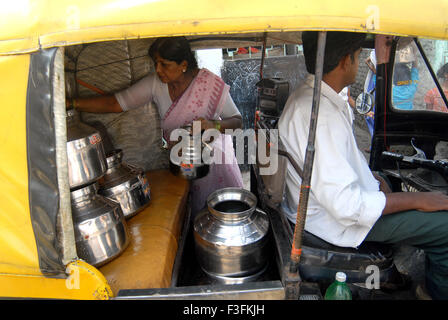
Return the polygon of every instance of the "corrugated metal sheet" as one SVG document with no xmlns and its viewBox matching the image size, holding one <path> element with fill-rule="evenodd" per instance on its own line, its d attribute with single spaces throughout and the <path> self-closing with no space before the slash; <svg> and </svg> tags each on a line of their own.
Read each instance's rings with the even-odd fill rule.
<svg viewBox="0 0 448 320">
<path fill-rule="evenodd" d="M 147 53 L 152 40 L 148 39 L 113 41 L 73 46 L 66 49 L 66 78 L 68 83 L 67 92 L 67 97 L 88 97 L 101 95 L 100 93 L 80 84 L 78 80 L 82 83 L 86 83 L 102 91 L 106 94 L 112 94 L 133 84 L 153 70 L 153 65 Z M 161 149 L 161 134 L 160 119 L 157 108 L 154 104 L 150 103 L 147 106 L 121 113 L 96 114 L 83 112 L 81 116 L 84 122 L 91 124 L 99 129 L 105 128 L 107 133 L 114 148 L 123 149 L 123 160 L 148 170 L 168 168 L 168 152 Z"/>
</svg>

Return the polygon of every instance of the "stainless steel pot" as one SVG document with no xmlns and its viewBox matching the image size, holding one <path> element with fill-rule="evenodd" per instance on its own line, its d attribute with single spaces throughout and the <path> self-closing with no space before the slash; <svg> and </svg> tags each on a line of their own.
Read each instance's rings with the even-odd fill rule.
<svg viewBox="0 0 448 320">
<path fill-rule="evenodd" d="M 95 267 L 103 265 L 118 256 L 127 246 L 129 242 L 129 234 L 125 220 L 119 204 L 118 203 L 97 194 L 98 185 L 95 183 L 71 192 L 71 202 L 76 244 L 77 252 L 79 257 Z"/>
<path fill-rule="evenodd" d="M 201 141 L 201 136 L 197 137 L 193 136 L 191 124 L 181 128 L 188 131 L 189 133 L 188 139 L 179 154 L 178 160 L 170 156 L 170 169 L 171 173 L 184 179 L 191 180 L 199 179 L 205 177 L 209 172 L 209 164 L 204 163 L 202 157 L 204 147 L 205 148 L 209 148 L 211 157 L 213 154 L 213 150 L 209 145 Z M 195 139 L 199 139 L 196 142 Z"/>
<path fill-rule="evenodd" d="M 104 177 L 99 180 L 100 189 L 98 193 L 120 203 L 124 215 L 126 219 L 130 218 L 149 205 L 150 199 L 150 188 L 145 174 L 142 169 L 136 167 L 122 162 L 123 151 L 118 149 L 106 156 L 107 165 L 108 169 Z"/>
<path fill-rule="evenodd" d="M 73 108 L 67 111 L 67 152 L 68 160 L 69 184 L 71 189 L 79 188 L 94 182 L 106 173 L 107 169 L 104 150 L 101 137 L 97 130 L 79 120 L 79 115 Z"/>
<path fill-rule="evenodd" d="M 241 188 L 225 188 L 213 192 L 207 199 L 208 208 L 198 213 L 194 221 L 194 236 L 197 259 L 202 269 L 211 277 L 221 282 L 229 283 L 228 281 L 234 279 L 236 283 L 250 280 L 267 266 L 268 256 L 267 252 L 269 221 L 265 213 L 256 209 L 257 199 L 251 192 Z"/>
</svg>

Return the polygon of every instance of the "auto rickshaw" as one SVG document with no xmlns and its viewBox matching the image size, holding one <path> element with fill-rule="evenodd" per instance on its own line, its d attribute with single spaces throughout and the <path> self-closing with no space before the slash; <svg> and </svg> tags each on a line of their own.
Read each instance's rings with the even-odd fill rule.
<svg viewBox="0 0 448 320">
<path fill-rule="evenodd" d="M 112 64 L 115 58 L 108 59 L 105 55 L 119 49 L 128 60 L 146 59 L 143 54 L 155 37 L 184 35 L 189 38 L 194 48 L 235 48 L 290 43 L 301 45 L 301 32 L 305 30 L 365 32 L 369 34 L 364 47 L 375 49 L 375 35 L 390 36 L 393 42 L 389 63 L 377 65 L 377 80 L 374 99 L 365 95 L 360 98 L 359 111 L 371 108 L 365 101 L 375 101 L 375 126 L 370 159 L 370 168 L 387 173 L 398 190 L 448 190 L 445 157 L 439 151 L 448 140 L 447 113 L 426 109 L 423 90 L 437 88 L 446 107 L 447 102 L 435 70 L 447 60 L 447 3 L 438 1 L 396 3 L 380 0 L 373 3 L 362 1 L 259 1 L 255 3 L 230 0 L 220 4 L 204 0 L 192 3 L 179 0 L 147 1 L 67 1 L 31 1 L 2 4 L 0 36 L 0 99 L 2 106 L 0 137 L 2 148 L 0 155 L 0 298 L 89 299 L 322 299 L 322 293 L 337 271 L 344 270 L 360 298 L 369 298 L 377 288 L 366 286 L 366 267 L 373 264 L 379 268 L 381 288 L 394 292 L 405 288 L 408 283 L 394 265 L 390 249 L 372 244 L 356 249 L 335 247 L 301 230 L 293 234 L 281 211 L 281 202 L 284 183 L 281 170 L 274 175 L 260 175 L 260 163 L 251 164 L 251 191 L 258 197 L 259 207 L 269 217 L 272 258 L 267 275 L 255 281 L 227 284 L 194 282 L 195 273 L 199 268 L 193 258 L 191 216 L 188 201 L 189 184 L 163 167 L 147 171 L 152 196 L 150 206 L 129 221 L 130 245 L 120 256 L 98 268 L 80 259 L 76 248 L 68 179 L 66 116 L 66 99 L 78 95 L 101 94 L 106 90 L 114 90 L 133 84 L 147 69 L 129 70 L 130 77 L 123 79 L 117 71 L 117 83 L 108 89 L 98 89 L 91 66 L 88 59 L 81 61 L 81 55 L 102 61 L 95 66 Z M 414 53 L 424 68 L 412 110 L 401 110 L 393 100 L 395 64 L 401 63 L 401 48 L 411 44 L 415 47 Z M 157 119 L 154 106 L 148 106 L 126 117 L 104 116 L 116 144 L 121 144 L 138 159 L 138 154 L 160 153 L 160 124 L 142 122 L 151 128 L 145 137 L 147 145 L 136 151 L 121 128 L 148 114 Z M 289 162 L 305 176 L 310 177 L 313 162 L 300 169 L 278 144 L 279 169 Z M 276 114 L 262 114 L 255 129 L 275 129 Z M 306 208 L 300 208 L 302 219 L 306 218 Z M 86 115 L 88 121 L 99 120 L 93 116 Z M 106 75 L 110 84 L 115 81 Z M 296 249 L 304 249 L 299 256 Z"/>
</svg>

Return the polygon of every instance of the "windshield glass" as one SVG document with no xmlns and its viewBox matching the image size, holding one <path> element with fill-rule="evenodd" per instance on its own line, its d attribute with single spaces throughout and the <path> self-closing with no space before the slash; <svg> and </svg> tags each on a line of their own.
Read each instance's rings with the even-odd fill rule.
<svg viewBox="0 0 448 320">
<path fill-rule="evenodd" d="M 395 55 L 392 84 L 392 105 L 394 109 L 402 111 L 419 111 L 442 112 L 448 112 L 448 109 L 434 79 L 431 75 L 430 71 L 412 38 L 401 38 L 398 43 Z M 432 68 L 436 74 L 438 82 L 443 90 L 445 96 L 448 96 L 448 41 L 421 39 L 419 40 Z"/>
</svg>

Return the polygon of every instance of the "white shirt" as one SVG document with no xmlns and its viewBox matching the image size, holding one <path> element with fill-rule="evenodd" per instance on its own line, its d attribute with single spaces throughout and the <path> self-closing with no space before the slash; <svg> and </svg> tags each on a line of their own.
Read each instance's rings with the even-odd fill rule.
<svg viewBox="0 0 448 320">
<path fill-rule="evenodd" d="M 344 87 L 339 94 L 344 100 L 346 103 L 347 107 L 349 111 L 350 121 L 353 126 L 354 116 L 353 110 L 349 103 L 348 88 L 349 87 Z"/>
<path fill-rule="evenodd" d="M 158 108 L 160 117 L 163 118 L 166 113 L 173 102 L 170 97 L 167 84 L 162 82 L 155 73 L 150 73 L 130 87 L 114 94 L 123 111 L 126 111 L 133 108 L 141 107 L 151 101 L 155 102 Z M 213 117 L 214 120 L 229 118 L 236 115 L 241 115 L 238 110 L 229 93 L 227 93 L 227 99 L 222 99 L 224 105 L 223 105 L 221 114 L 215 114 Z"/>
<path fill-rule="evenodd" d="M 324 82 L 322 82 L 320 103 L 316 134 L 314 163 L 311 181 L 311 186 L 306 219 L 305 230 L 335 245 L 347 247 L 357 247 L 363 241 L 373 225 L 381 215 L 386 203 L 385 195 L 379 189 L 379 183 L 373 176 L 363 155 L 358 148 L 353 134 L 348 111 L 344 99 Z M 307 146 L 313 94 L 314 76 L 309 76 L 303 85 L 294 91 L 289 98 L 279 121 L 279 134 L 285 146 L 300 166 L 303 166 Z M 288 202 L 290 211 L 288 218 L 295 223 L 298 204 L 301 179 L 289 163 L 286 176 L 286 198 Z"/>
</svg>

